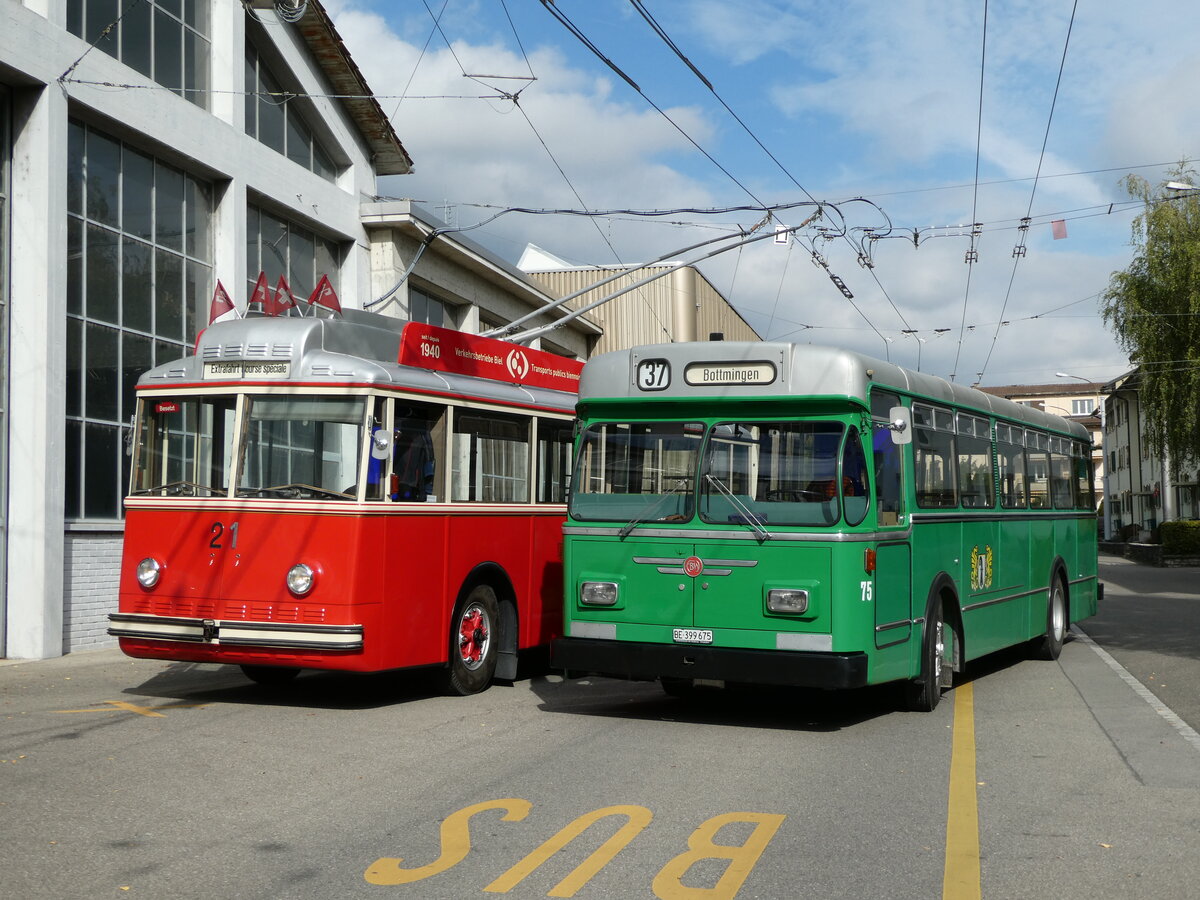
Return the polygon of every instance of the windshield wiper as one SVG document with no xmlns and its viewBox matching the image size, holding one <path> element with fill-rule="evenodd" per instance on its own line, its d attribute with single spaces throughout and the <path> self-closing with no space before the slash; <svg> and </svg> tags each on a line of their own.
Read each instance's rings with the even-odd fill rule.
<svg viewBox="0 0 1200 900">
<path fill-rule="evenodd" d="M 224 488 L 217 488 L 185 480 L 181 480 L 131 491 L 131 496 L 164 492 L 168 495 L 179 495 L 194 496 L 197 490 L 207 491 L 210 495 L 226 493 Z"/>
<path fill-rule="evenodd" d="M 764 528 L 758 520 L 758 516 L 753 512 L 719 479 L 709 473 L 705 473 L 705 479 L 727 497 L 742 515 L 746 523 L 752 527 L 759 536 L 760 540 L 767 540 L 772 537 L 771 533 Z"/>
<path fill-rule="evenodd" d="M 622 527 L 619 533 L 620 538 L 625 538 L 639 525 L 651 519 L 658 510 L 670 498 L 681 491 L 686 487 L 686 480 L 681 479 L 676 482 L 675 486 L 660 497 L 640 514 Z"/>
<path fill-rule="evenodd" d="M 254 488 L 248 487 L 238 488 L 237 496 L 265 495 L 271 492 L 283 497 L 297 499 L 307 495 L 311 497 L 323 495 L 336 499 L 354 499 L 353 494 L 340 492 L 304 483 L 292 483 L 273 486 Z"/>
</svg>

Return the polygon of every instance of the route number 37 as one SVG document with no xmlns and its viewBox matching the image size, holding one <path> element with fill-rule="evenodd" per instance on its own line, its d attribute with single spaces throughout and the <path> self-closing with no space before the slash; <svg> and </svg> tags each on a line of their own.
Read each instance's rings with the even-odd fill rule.
<svg viewBox="0 0 1200 900">
<path fill-rule="evenodd" d="M 643 391 L 659 391 L 668 388 L 671 382 L 670 363 L 664 359 L 648 359 L 638 363 L 636 370 L 637 387 Z"/>
</svg>

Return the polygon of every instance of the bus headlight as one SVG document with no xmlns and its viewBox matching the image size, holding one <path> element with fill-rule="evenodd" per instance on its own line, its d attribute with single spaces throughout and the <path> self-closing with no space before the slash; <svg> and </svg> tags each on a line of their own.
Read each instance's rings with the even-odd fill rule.
<svg viewBox="0 0 1200 900">
<path fill-rule="evenodd" d="M 136 571 L 136 576 L 138 581 L 143 587 L 148 589 L 153 587 L 158 583 L 163 566 L 155 559 L 149 557 L 142 560 L 137 564 Z"/>
<path fill-rule="evenodd" d="M 594 606 L 614 606 L 618 599 L 618 587 L 616 583 L 610 582 L 583 582 L 580 588 L 580 601 L 584 604 Z"/>
<path fill-rule="evenodd" d="M 287 572 L 286 581 L 289 591 L 298 596 L 302 596 L 310 592 L 314 584 L 315 578 L 314 571 L 306 564 L 296 564 Z"/>
<path fill-rule="evenodd" d="M 809 595 L 807 590 L 791 589 L 777 589 L 769 591 L 767 599 L 767 607 L 770 612 L 781 614 L 789 614 L 793 615 L 802 614 L 807 611 Z"/>
</svg>

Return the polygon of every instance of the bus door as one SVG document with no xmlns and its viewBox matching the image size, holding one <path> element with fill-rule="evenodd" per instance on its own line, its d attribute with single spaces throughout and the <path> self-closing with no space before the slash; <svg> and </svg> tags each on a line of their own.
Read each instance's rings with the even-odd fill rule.
<svg viewBox="0 0 1200 900">
<path fill-rule="evenodd" d="M 904 446 L 909 436 L 894 437 L 900 433 L 891 428 L 894 411 L 902 407 L 899 395 L 874 390 L 871 397 L 873 426 L 872 437 L 873 493 L 876 526 L 881 538 L 875 548 L 876 565 L 872 583 L 864 581 L 861 600 L 874 604 L 875 648 L 901 647 L 910 640 L 913 632 L 912 621 L 923 614 L 924 597 L 914 597 L 912 589 L 911 525 L 905 503 L 904 478 Z M 907 666 L 907 655 L 897 652 L 897 665 Z M 869 589 L 874 596 L 864 596 Z"/>
</svg>

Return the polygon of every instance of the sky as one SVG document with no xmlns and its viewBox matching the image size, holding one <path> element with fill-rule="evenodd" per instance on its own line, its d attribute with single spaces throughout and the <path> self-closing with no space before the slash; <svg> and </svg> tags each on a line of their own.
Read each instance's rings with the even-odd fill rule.
<svg viewBox="0 0 1200 900">
<path fill-rule="evenodd" d="M 1121 184 L 1131 172 L 1158 185 L 1173 165 L 1200 157 L 1200 23 L 1179 0 L 1143 0 L 1134 8 L 1116 0 L 842 0 L 546 0 L 323 0 L 339 31 L 414 162 L 412 174 L 379 179 L 380 195 L 418 200 L 476 241 L 514 264 L 530 242 L 575 265 L 635 264 L 675 253 L 682 259 L 821 215 L 784 241 L 770 237 L 697 263 L 701 272 L 763 338 L 841 346 L 968 385 L 1053 384 L 1059 371 L 1102 383 L 1129 369 L 1128 360 L 1103 322 L 1097 305 L 1113 274 L 1132 260 L 1131 225 L 1139 210 Z M 682 248 L 726 234 L 730 239 L 686 255 Z"/>
</svg>

